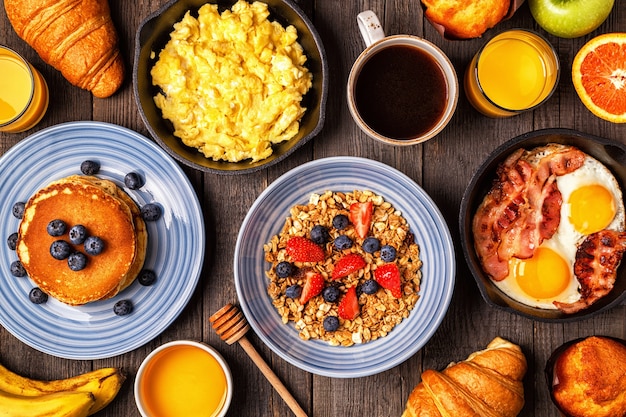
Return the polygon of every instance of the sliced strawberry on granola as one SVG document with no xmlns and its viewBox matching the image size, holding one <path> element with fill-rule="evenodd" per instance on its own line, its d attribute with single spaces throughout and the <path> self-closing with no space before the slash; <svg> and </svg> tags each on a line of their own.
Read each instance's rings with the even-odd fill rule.
<svg viewBox="0 0 626 417">
<path fill-rule="evenodd" d="M 306 304 L 311 298 L 321 293 L 324 287 L 325 281 L 322 275 L 318 272 L 311 268 L 305 268 L 301 270 L 298 273 L 303 275 L 304 282 L 305 280 L 299 302 L 303 305 Z"/>
<path fill-rule="evenodd" d="M 345 320 L 353 320 L 360 315 L 360 307 L 356 291 L 356 287 L 352 287 L 348 288 L 347 292 L 342 299 L 338 307 L 338 313 L 339 317 Z"/>
<path fill-rule="evenodd" d="M 356 232 L 358 236 L 362 239 L 366 238 L 369 233 L 371 223 L 372 219 L 373 205 L 374 204 L 370 201 L 366 202 L 357 202 L 350 205 L 349 213 L 349 217 L 351 222 L 354 226 Z"/>
<path fill-rule="evenodd" d="M 401 278 L 399 269 L 395 263 L 390 263 L 379 266 L 374 272 L 374 277 L 377 282 L 384 288 L 390 290 L 391 294 L 396 298 L 402 298 L 402 289 Z"/>
<path fill-rule="evenodd" d="M 331 279 L 336 280 L 347 276 L 365 267 L 366 263 L 362 256 L 356 253 L 350 253 L 341 258 L 336 264 L 331 274 Z"/>
<path fill-rule="evenodd" d="M 287 241 L 286 248 L 287 253 L 291 256 L 292 260 L 296 262 L 322 262 L 325 258 L 325 254 L 323 249 L 308 238 L 297 236 L 291 238 Z"/>
</svg>

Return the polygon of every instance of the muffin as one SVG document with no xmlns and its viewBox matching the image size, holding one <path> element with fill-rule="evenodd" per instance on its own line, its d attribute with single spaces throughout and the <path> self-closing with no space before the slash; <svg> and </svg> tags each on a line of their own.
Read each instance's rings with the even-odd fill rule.
<svg viewBox="0 0 626 417">
<path fill-rule="evenodd" d="M 426 9 L 424 14 L 433 25 L 442 27 L 447 37 L 462 39 L 467 39 L 480 37 L 485 31 L 491 28 L 504 19 L 508 14 L 511 7 L 511 0 L 421 0 L 423 5 Z"/>
<path fill-rule="evenodd" d="M 626 343 L 617 339 L 598 336 L 593 336 L 576 341 L 557 351 L 549 363 L 552 372 L 551 385 L 552 398 L 556 405 L 567 417 L 626 417 Z"/>
</svg>

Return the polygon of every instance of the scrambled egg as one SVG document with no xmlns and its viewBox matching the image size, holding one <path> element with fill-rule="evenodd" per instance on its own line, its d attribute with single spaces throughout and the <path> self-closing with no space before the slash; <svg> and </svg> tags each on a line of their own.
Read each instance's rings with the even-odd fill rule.
<svg viewBox="0 0 626 417">
<path fill-rule="evenodd" d="M 208 158 L 233 162 L 249 159 L 256 161 L 264 159 L 272 154 L 272 145 L 288 140 L 298 133 L 300 120 L 306 109 L 301 106 L 301 100 L 311 86 L 313 77 L 304 65 L 307 58 L 297 40 L 297 32 L 293 26 L 283 27 L 277 22 L 268 20 L 269 13 L 267 4 L 257 1 L 251 4 L 241 0 L 220 15 L 216 4 L 205 4 L 199 10 L 197 20 L 188 11 L 181 21 L 175 24 L 169 40 L 151 71 L 153 83 L 163 91 L 153 98 L 165 118 L 173 123 L 176 135 L 188 146 L 197 148 Z"/>
</svg>

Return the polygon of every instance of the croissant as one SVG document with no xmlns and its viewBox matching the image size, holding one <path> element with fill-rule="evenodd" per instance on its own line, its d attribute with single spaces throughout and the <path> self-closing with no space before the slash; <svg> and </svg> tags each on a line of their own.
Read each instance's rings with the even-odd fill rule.
<svg viewBox="0 0 626 417">
<path fill-rule="evenodd" d="M 451 364 L 442 371 L 427 370 L 422 373 L 420 382 L 409 395 L 403 417 L 464 417 L 468 416 L 481 417 L 516 417 L 524 406 L 524 396 L 522 380 L 527 370 L 527 363 L 524 355 L 519 346 L 496 336 L 484 350 L 473 353 L 464 361 Z"/>
<path fill-rule="evenodd" d="M 61 72 L 66 79 L 74 85 L 92 92 L 94 96 L 104 98 L 113 94 L 122 84 L 124 77 L 124 65 L 118 46 L 118 37 L 110 15 L 110 10 L 107 0 L 3 0 L 8 18 L 17 34 L 37 51 L 43 60 Z"/>
</svg>

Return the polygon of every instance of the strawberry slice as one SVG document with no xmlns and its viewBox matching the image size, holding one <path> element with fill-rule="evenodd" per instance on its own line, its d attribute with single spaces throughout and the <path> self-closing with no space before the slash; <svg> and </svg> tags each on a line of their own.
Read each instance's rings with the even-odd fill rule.
<svg viewBox="0 0 626 417">
<path fill-rule="evenodd" d="M 349 211 L 349 216 L 350 220 L 354 226 L 357 234 L 362 240 L 367 236 L 369 232 L 372 219 L 373 204 L 370 200 L 370 202 L 359 202 L 351 204 Z"/>
<path fill-rule="evenodd" d="M 300 298 L 300 303 L 303 305 L 307 303 L 311 298 L 321 293 L 324 287 L 325 280 L 321 274 L 311 268 L 303 268 L 299 273 L 303 274 L 304 280 L 305 280 Z"/>
<path fill-rule="evenodd" d="M 353 320 L 360 315 L 360 307 L 357 296 L 356 291 L 356 287 L 349 287 L 347 292 L 342 299 L 338 307 L 338 314 L 340 318 L 347 320 Z"/>
<path fill-rule="evenodd" d="M 336 280 L 347 276 L 365 267 L 366 263 L 362 256 L 356 253 L 350 253 L 340 259 L 335 266 L 332 272 L 331 277 L 332 280 Z"/>
<path fill-rule="evenodd" d="M 391 294 L 396 298 L 402 298 L 402 290 L 400 272 L 396 264 L 394 263 L 390 263 L 379 266 L 374 272 L 374 277 L 377 282 L 384 288 L 390 290 Z"/>
<path fill-rule="evenodd" d="M 308 238 L 296 236 L 289 239 L 286 245 L 286 250 L 294 262 L 319 262 L 324 261 L 325 257 L 324 250 Z"/>
</svg>

